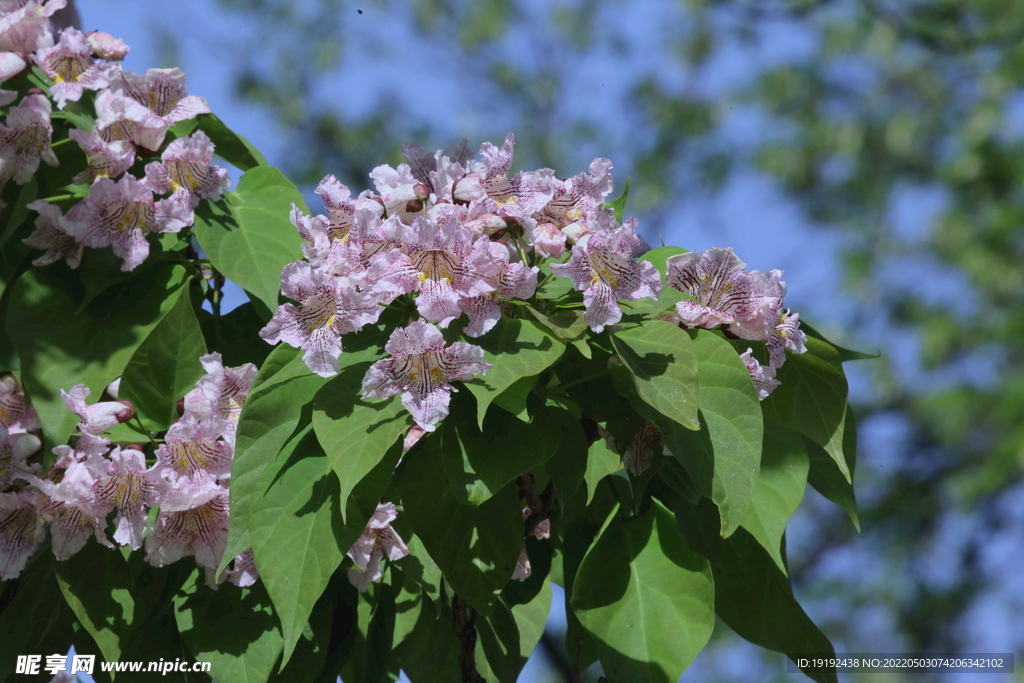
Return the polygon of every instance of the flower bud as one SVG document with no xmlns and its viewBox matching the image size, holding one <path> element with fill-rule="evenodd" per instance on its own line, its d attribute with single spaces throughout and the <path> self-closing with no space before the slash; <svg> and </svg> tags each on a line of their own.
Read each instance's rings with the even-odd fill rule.
<svg viewBox="0 0 1024 683">
<path fill-rule="evenodd" d="M 118 423 L 122 424 L 127 422 L 135 416 L 136 412 L 133 404 L 129 401 L 117 401 L 124 407 L 120 411 L 116 413 L 115 417 Z"/>
<path fill-rule="evenodd" d="M 417 198 L 421 200 L 426 201 L 430 196 L 430 188 L 426 184 L 421 183 L 414 185 L 413 190 Z"/>
<path fill-rule="evenodd" d="M 114 38 L 111 34 L 94 30 L 85 36 L 93 49 L 93 54 L 98 58 L 110 61 L 120 61 L 124 59 L 128 53 L 130 49 L 122 40 Z"/>
<path fill-rule="evenodd" d="M 418 213 L 422 211 L 424 204 L 422 200 L 417 198 L 417 199 L 410 200 L 406 203 L 405 210 L 408 213 Z"/>
<path fill-rule="evenodd" d="M 2 52 L 0 55 L 0 83 L 19 74 L 26 68 L 27 64 L 26 60 L 14 52 Z"/>
<path fill-rule="evenodd" d="M 184 397 L 178 400 L 176 406 L 177 414 L 183 417 L 185 408 L 184 405 Z"/>
<path fill-rule="evenodd" d="M 487 213 L 473 220 L 465 222 L 463 226 L 475 234 L 480 236 L 484 235 L 491 236 L 508 227 L 506 221 L 501 217 L 492 213 Z"/>
</svg>

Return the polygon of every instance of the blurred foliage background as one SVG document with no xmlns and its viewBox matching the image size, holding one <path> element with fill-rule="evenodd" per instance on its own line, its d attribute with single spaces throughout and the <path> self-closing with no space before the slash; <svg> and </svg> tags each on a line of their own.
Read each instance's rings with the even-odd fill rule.
<svg viewBox="0 0 1024 683">
<path fill-rule="evenodd" d="M 646 236 L 691 248 L 731 246 L 755 268 L 779 267 L 757 249 L 781 253 L 843 289 L 798 287 L 790 267 L 791 306 L 850 347 L 882 351 L 882 358 L 852 367 L 861 433 L 858 487 L 862 533 L 857 534 L 843 512 L 809 490 L 789 534 L 790 563 L 797 596 L 841 652 L 1024 652 L 1024 490 L 1021 483 L 1024 452 L 1024 191 L 1024 3 L 978 0 L 215 0 L 222 27 L 213 29 L 235 97 L 255 115 L 270 121 L 280 141 L 277 163 L 307 191 L 328 172 L 357 190 L 368 186 L 367 171 L 379 163 L 398 164 L 401 142 L 414 141 L 434 150 L 465 136 L 473 146 L 517 132 L 516 168 L 551 166 L 563 177 L 582 171 L 596 154 L 613 159 L 619 184 L 632 177 L 629 213 L 639 216 Z M 745 647 L 722 623 L 709 650 L 684 680 L 789 680 L 780 657 Z M 197 71 L 202 65 L 181 57 L 179 33 L 158 34 L 163 63 Z M 90 0 L 80 1 L 88 22 Z"/>
</svg>

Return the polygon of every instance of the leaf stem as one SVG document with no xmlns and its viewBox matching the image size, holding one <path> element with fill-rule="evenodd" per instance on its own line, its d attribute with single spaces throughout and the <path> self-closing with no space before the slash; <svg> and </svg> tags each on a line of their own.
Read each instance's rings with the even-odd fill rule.
<svg viewBox="0 0 1024 683">
<path fill-rule="evenodd" d="M 557 388 L 564 391 L 566 389 L 586 382 L 599 377 L 609 374 L 607 369 L 571 381 L 560 385 Z"/>
<path fill-rule="evenodd" d="M 43 198 L 43 201 L 50 202 L 57 202 L 66 200 L 71 199 L 79 198 L 79 195 L 73 194 L 65 194 L 61 195 L 56 195 L 51 197 Z"/>
</svg>

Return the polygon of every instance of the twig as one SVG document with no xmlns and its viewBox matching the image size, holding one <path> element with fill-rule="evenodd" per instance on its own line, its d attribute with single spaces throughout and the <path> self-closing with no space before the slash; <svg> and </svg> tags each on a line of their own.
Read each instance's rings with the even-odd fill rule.
<svg viewBox="0 0 1024 683">
<path fill-rule="evenodd" d="M 487 683 L 476 670 L 475 657 L 477 634 L 475 627 L 476 612 L 467 602 L 455 593 L 452 598 L 452 605 L 455 633 L 461 644 L 459 659 L 462 683 Z"/>
</svg>

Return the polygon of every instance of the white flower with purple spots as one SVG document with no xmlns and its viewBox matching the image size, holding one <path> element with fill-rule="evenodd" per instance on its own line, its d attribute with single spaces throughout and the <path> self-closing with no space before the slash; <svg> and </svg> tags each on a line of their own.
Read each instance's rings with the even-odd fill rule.
<svg viewBox="0 0 1024 683">
<path fill-rule="evenodd" d="M 112 247 L 114 253 L 123 259 L 121 271 L 131 271 L 143 262 L 149 254 L 149 244 L 146 238 L 146 233 L 175 233 L 193 223 L 192 207 L 188 201 L 175 196 L 155 202 L 152 191 L 141 181 L 128 174 L 117 181 L 101 177 L 93 184 L 89 196 L 70 209 L 65 218 L 65 224 L 77 242 L 90 247 Z"/>
<path fill-rule="evenodd" d="M 498 272 L 492 283 L 495 290 L 479 296 L 459 299 L 459 307 L 468 314 L 469 322 L 464 329 L 466 336 L 479 337 L 491 330 L 497 323 L 501 316 L 499 297 L 509 300 L 514 299 L 528 300 L 535 293 L 537 285 L 538 267 L 530 268 L 521 263 L 511 262 L 509 248 L 499 242 L 486 242 L 492 259 L 498 268 Z"/>
<path fill-rule="evenodd" d="M 381 296 L 392 296 L 419 291 L 416 303 L 419 313 L 428 320 L 438 322 L 443 328 L 463 313 L 458 304 L 462 298 L 476 297 L 495 290 L 494 279 L 498 274 L 498 267 L 490 253 L 488 240 L 475 238 L 473 234 L 453 221 L 436 225 L 418 216 L 405 231 L 402 249 L 378 253 L 371 258 L 367 279 Z"/>
<path fill-rule="evenodd" d="M 220 353 L 216 352 L 199 357 L 206 374 L 197 382 L 196 387 L 185 396 L 183 402 L 185 413 L 193 415 L 200 419 L 215 418 L 223 421 L 223 439 L 233 446 L 237 426 L 244 403 L 257 373 L 256 367 L 250 363 L 235 367 L 224 367 Z"/>
<path fill-rule="evenodd" d="M 157 463 L 161 475 L 183 486 L 192 486 L 198 481 L 213 477 L 222 477 L 230 474 L 233 451 L 232 445 L 219 439 L 226 429 L 225 421 L 212 416 L 201 419 L 191 413 L 186 413 L 183 418 L 171 426 L 166 435 L 164 443 L 156 451 Z"/>
<path fill-rule="evenodd" d="M 449 413 L 450 392 L 454 391 L 451 381 L 465 381 L 486 373 L 493 365 L 484 361 L 483 349 L 464 342 L 456 342 L 446 348 L 441 331 L 423 320 L 416 320 L 407 327 L 394 330 L 384 348 L 392 357 L 375 362 L 364 376 L 362 384 L 362 397 L 390 398 L 401 393 L 403 404 L 424 431 L 434 431 L 437 424 Z"/>
<path fill-rule="evenodd" d="M 368 522 L 363 532 L 347 553 L 357 568 L 348 570 L 348 578 L 351 584 L 361 592 L 365 592 L 370 584 L 382 576 L 381 561 L 384 557 L 393 562 L 405 557 L 410 552 L 407 546 L 390 525 L 397 517 L 397 510 L 393 503 L 378 504 L 376 511 Z"/>
<path fill-rule="evenodd" d="M 78 425 L 80 432 L 95 435 L 101 434 L 112 427 L 130 420 L 136 414 L 133 405 L 127 401 L 113 401 L 101 402 L 91 405 L 86 405 L 86 399 L 92 392 L 83 384 L 78 384 L 73 387 L 70 392 L 61 391 L 61 395 L 67 408 L 82 420 Z"/>
<path fill-rule="evenodd" d="M 83 246 L 77 242 L 67 229 L 64 220 L 64 216 L 59 207 L 42 200 L 37 200 L 28 204 L 26 208 L 40 213 L 35 222 L 35 229 L 30 236 L 21 241 L 29 247 L 46 250 L 44 254 L 33 260 L 34 265 L 43 266 L 62 259 L 66 260 L 69 267 L 75 270 L 80 264 Z"/>
<path fill-rule="evenodd" d="M 364 326 L 376 322 L 382 309 L 376 297 L 358 290 L 355 283 L 349 278 L 332 276 L 303 261 L 298 261 L 285 266 L 282 273 L 282 294 L 298 302 L 299 306 L 289 303 L 280 306 L 269 323 L 260 331 L 260 336 L 273 345 L 282 341 L 304 351 L 303 360 L 311 371 L 323 377 L 330 377 L 338 373 L 338 359 L 342 351 L 342 335 L 356 332 Z"/>
<path fill-rule="evenodd" d="M 28 560 L 45 539 L 44 521 L 37 512 L 33 499 L 38 496 L 38 492 L 30 489 L 19 492 L 0 492 L 0 581 L 12 580 L 18 577 L 25 567 Z"/>
<path fill-rule="evenodd" d="M 60 40 L 56 46 L 39 50 L 33 57 L 34 61 L 55 84 L 49 89 L 59 109 L 63 109 L 67 101 L 79 101 L 85 89 L 98 90 L 108 87 L 108 74 L 106 66 L 93 60 L 93 47 L 83 34 L 74 27 L 69 27 L 62 32 Z"/>
<path fill-rule="evenodd" d="M 52 166 L 58 166 L 58 161 L 51 147 L 52 128 L 51 123 L 52 108 L 49 100 L 43 95 L 31 94 L 25 96 L 20 103 L 7 112 L 6 123 L 0 123 L 0 185 L 13 178 L 17 184 L 22 185 L 29 181 L 38 169 L 41 160 Z"/>
<path fill-rule="evenodd" d="M 222 191 L 227 189 L 229 182 L 226 169 L 211 164 L 214 156 L 214 145 L 207 135 L 200 130 L 187 137 L 178 138 L 170 143 L 161 155 L 161 161 L 147 164 L 145 182 L 156 193 L 170 193 L 186 195 L 194 208 L 201 198 L 216 200 L 220 198 Z"/>
<path fill-rule="evenodd" d="M 80 145 L 87 157 L 88 163 L 85 170 L 77 174 L 73 180 L 76 184 L 90 184 L 98 177 L 116 178 L 128 170 L 134 163 L 136 156 L 135 146 L 127 140 L 123 139 L 107 141 L 95 130 L 87 131 L 74 129 L 69 132 L 69 137 Z"/>
<path fill-rule="evenodd" d="M 100 507 L 116 509 L 118 513 L 114 520 L 115 528 L 113 539 L 120 545 L 126 545 L 137 551 L 142 545 L 147 524 L 147 512 L 149 508 L 159 503 L 159 494 L 162 487 L 157 465 L 147 469 L 144 455 L 140 450 L 116 447 L 107 458 L 92 458 L 89 462 L 97 479 L 92 484 L 93 494 Z"/>
<path fill-rule="evenodd" d="M 197 564 L 204 567 L 216 568 L 223 554 L 226 545 L 229 522 L 228 489 L 207 480 L 206 485 L 202 488 L 185 492 L 179 491 L 170 492 L 164 496 L 160 504 L 160 513 L 145 541 L 148 562 L 154 566 L 161 567 L 187 556 L 195 556 Z"/>
<path fill-rule="evenodd" d="M 564 264 L 552 264 L 551 269 L 554 274 L 571 278 L 576 290 L 584 290 L 585 320 L 595 332 L 601 333 L 605 326 L 616 323 L 622 318 L 622 312 L 618 302 L 619 298 L 631 301 L 646 297 L 656 298 L 661 290 L 660 275 L 650 262 L 636 262 L 632 257 L 633 251 L 642 243 L 636 232 L 636 221 L 631 219 L 614 230 L 600 230 L 583 236 L 574 246 L 570 260 Z"/>
</svg>

